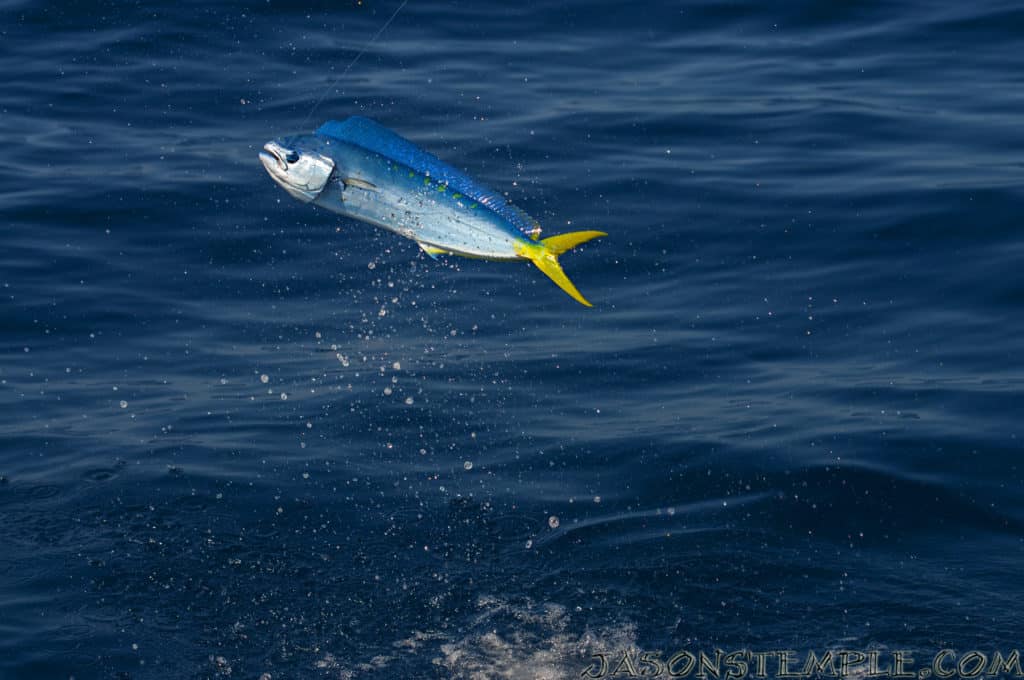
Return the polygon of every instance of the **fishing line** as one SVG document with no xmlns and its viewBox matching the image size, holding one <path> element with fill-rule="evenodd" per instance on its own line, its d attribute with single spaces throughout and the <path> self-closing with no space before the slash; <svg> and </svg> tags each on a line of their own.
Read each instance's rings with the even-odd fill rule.
<svg viewBox="0 0 1024 680">
<path fill-rule="evenodd" d="M 409 0 L 403 0 L 393 13 L 377 32 L 362 48 L 343 71 L 333 79 L 324 91 L 303 120 L 301 127 L 303 127 L 328 94 L 359 60 L 363 55 L 375 42 L 383 33 L 407 4 Z"/>
</svg>

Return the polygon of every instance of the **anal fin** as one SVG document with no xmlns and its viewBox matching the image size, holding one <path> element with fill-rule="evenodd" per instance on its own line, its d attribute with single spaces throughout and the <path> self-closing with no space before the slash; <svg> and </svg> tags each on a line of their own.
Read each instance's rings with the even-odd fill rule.
<svg viewBox="0 0 1024 680">
<path fill-rule="evenodd" d="M 437 259 L 439 255 L 446 254 L 448 251 L 417 241 L 417 243 L 423 251 L 427 254 L 433 259 Z"/>
</svg>

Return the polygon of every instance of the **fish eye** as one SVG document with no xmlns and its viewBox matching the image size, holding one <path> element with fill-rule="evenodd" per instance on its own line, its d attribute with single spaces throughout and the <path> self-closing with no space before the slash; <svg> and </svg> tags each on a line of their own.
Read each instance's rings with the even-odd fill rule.
<svg viewBox="0 0 1024 680">
<path fill-rule="evenodd" d="M 299 159 L 299 154 L 293 150 L 289 150 L 285 155 L 285 161 L 288 163 L 296 163 Z"/>
</svg>

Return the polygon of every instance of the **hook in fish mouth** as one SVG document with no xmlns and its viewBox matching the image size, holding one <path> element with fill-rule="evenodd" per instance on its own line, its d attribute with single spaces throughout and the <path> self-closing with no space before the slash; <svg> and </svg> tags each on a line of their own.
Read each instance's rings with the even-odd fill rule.
<svg viewBox="0 0 1024 680">
<path fill-rule="evenodd" d="M 259 159 L 270 177 L 293 196 L 306 202 L 313 201 L 325 187 L 335 167 L 333 159 L 321 153 L 315 146 L 316 139 L 306 140 L 297 137 L 268 141 L 259 153 Z"/>
<path fill-rule="evenodd" d="M 295 151 L 286 149 L 275 142 L 269 142 L 264 145 L 263 150 L 259 154 L 260 159 L 269 172 L 272 164 L 281 172 L 286 172 L 288 169 L 289 162 L 293 163 L 299 160 L 299 156 Z"/>
</svg>

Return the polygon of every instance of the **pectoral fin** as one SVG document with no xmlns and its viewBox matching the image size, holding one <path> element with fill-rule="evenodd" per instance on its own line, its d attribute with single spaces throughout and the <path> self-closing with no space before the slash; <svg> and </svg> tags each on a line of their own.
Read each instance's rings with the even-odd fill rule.
<svg viewBox="0 0 1024 680">
<path fill-rule="evenodd" d="M 377 186 L 365 180 L 353 177 L 347 177 L 342 180 L 345 185 L 359 188 L 370 191 L 379 191 Z"/>
</svg>

